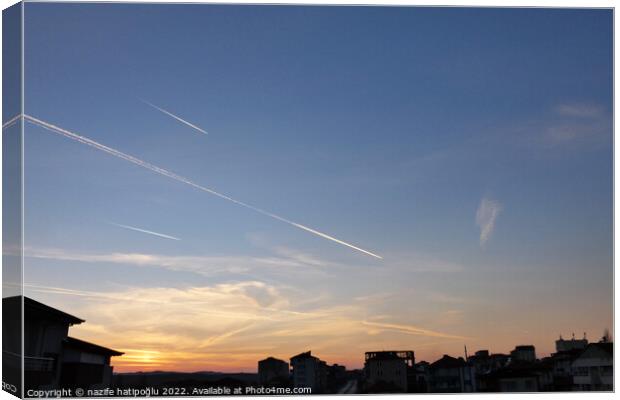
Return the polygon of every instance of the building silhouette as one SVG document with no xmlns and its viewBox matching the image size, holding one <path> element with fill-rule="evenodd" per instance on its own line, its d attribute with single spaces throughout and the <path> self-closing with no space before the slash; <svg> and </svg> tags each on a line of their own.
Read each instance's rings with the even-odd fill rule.
<svg viewBox="0 0 620 400">
<path fill-rule="evenodd" d="M 511 351 L 510 356 L 512 360 L 525 361 L 532 362 L 536 360 L 535 346 L 531 345 L 517 345 L 515 349 Z"/>
<path fill-rule="evenodd" d="M 364 369 L 366 381 L 366 390 L 370 392 L 391 391 L 408 392 L 410 388 L 415 387 L 415 368 L 414 370 L 415 359 L 413 351 L 375 351 L 375 352 L 365 352 L 365 360 Z"/>
<path fill-rule="evenodd" d="M 579 356 L 575 360 L 572 365 L 574 373 L 574 384 L 577 390 L 592 390 L 609 391 L 613 390 L 613 343 L 608 342 L 590 343 Z"/>
<path fill-rule="evenodd" d="M 290 364 L 292 368 L 293 383 L 295 387 L 304 387 L 311 388 L 313 393 L 321 393 L 326 389 L 327 383 L 327 364 L 323 361 L 316 357 L 311 355 L 311 350 L 294 356 L 290 360 Z"/>
<path fill-rule="evenodd" d="M 286 383 L 289 379 L 289 364 L 282 360 L 277 359 L 273 357 L 269 357 L 258 362 L 258 380 L 260 385 Z"/>
<path fill-rule="evenodd" d="M 491 353 L 487 350 L 478 350 L 472 356 L 456 357 L 445 355 L 431 363 L 424 361 L 416 363 L 413 351 L 366 351 L 363 371 L 349 371 L 338 365 L 329 366 L 310 352 L 301 353 L 291 358 L 292 378 L 295 387 L 311 387 L 314 393 L 431 393 L 514 392 L 613 391 L 613 344 L 608 332 L 599 343 L 588 343 L 587 338 L 565 340 L 561 337 L 555 341 L 556 352 L 541 359 L 536 358 L 536 348 L 532 345 L 517 345 L 509 354 Z M 271 358 L 260 361 L 275 365 L 278 360 Z"/>
<path fill-rule="evenodd" d="M 462 357 L 455 358 L 445 354 L 442 358 L 430 364 L 429 369 L 430 373 L 429 386 L 429 391 L 436 393 L 452 393 L 473 392 L 477 391 L 475 376 L 475 368 L 471 363 L 467 363 Z"/>
<path fill-rule="evenodd" d="M 556 347 L 556 352 L 559 352 L 575 350 L 583 350 L 588 344 L 585 333 L 583 339 L 575 339 L 574 333 L 572 339 L 568 340 L 563 339 L 561 334 L 559 338 L 555 343 Z"/>
<path fill-rule="evenodd" d="M 68 336 L 70 326 L 86 322 L 84 320 L 36 301 L 28 297 L 14 296 L 3 298 L 3 312 L 21 313 L 21 304 L 23 298 L 24 330 L 23 335 L 24 357 L 24 381 L 25 389 L 52 389 L 74 387 L 78 386 L 84 389 L 110 386 L 112 379 L 111 357 L 123 355 L 123 353 Z M 3 329 L 3 364 L 8 365 L 17 365 L 20 371 L 21 355 L 10 350 L 19 347 L 22 339 L 21 331 L 7 326 L 6 321 L 21 321 L 21 315 L 7 315 Z"/>
<path fill-rule="evenodd" d="M 60 381 L 62 387 L 101 388 L 106 388 L 111 386 L 112 381 L 113 367 L 110 365 L 111 357 L 116 356 L 120 356 L 124 353 L 71 337 L 67 337 L 64 341 L 63 346 L 62 365 L 61 370 Z"/>
<path fill-rule="evenodd" d="M 510 358 L 508 355 L 499 353 L 489 354 L 489 350 L 480 350 L 476 351 L 474 355 L 468 357 L 467 362 L 474 366 L 475 373 L 478 375 L 483 375 L 497 369 L 504 367 L 508 362 Z"/>
</svg>

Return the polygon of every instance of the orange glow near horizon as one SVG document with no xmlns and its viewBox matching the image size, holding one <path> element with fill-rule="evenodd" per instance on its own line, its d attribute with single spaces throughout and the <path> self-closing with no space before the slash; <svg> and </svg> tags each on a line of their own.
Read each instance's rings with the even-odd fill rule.
<svg viewBox="0 0 620 400">
<path fill-rule="evenodd" d="M 293 356 L 308 350 L 329 364 L 337 363 L 350 369 L 363 368 L 364 352 L 383 350 L 414 350 L 416 361 L 434 362 L 445 353 L 455 357 L 464 356 L 465 345 L 470 355 L 484 348 L 492 353 L 508 353 L 517 345 L 534 344 L 539 358 L 554 352 L 554 342 L 562 331 L 568 335 L 577 323 L 571 319 L 562 320 L 564 315 L 544 319 L 547 312 L 544 308 L 513 314 L 510 321 L 502 322 L 503 313 L 481 312 L 486 303 L 438 298 L 428 301 L 423 297 L 406 300 L 417 303 L 417 309 L 392 307 L 391 312 L 382 311 L 387 295 L 377 295 L 354 298 L 346 305 L 320 304 L 310 306 L 294 301 L 297 297 L 285 289 L 253 280 L 207 286 L 180 288 L 128 288 L 115 292 L 88 292 L 58 288 L 35 287 L 34 297 L 60 310 L 68 310 L 87 321 L 70 328 L 71 336 L 124 352 L 123 356 L 113 357 L 111 362 L 115 372 L 181 371 L 188 372 L 207 371 L 256 373 L 258 360 L 271 356 L 287 361 Z M 605 315 L 601 310 L 600 315 L 584 314 L 578 327 L 591 333 L 591 339 L 597 340 L 605 327 Z M 502 323 L 490 324 L 494 319 Z"/>
</svg>

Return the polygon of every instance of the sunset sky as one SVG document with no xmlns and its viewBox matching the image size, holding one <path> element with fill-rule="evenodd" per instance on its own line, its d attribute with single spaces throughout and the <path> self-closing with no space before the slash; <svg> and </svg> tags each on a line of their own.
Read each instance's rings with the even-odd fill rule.
<svg viewBox="0 0 620 400">
<path fill-rule="evenodd" d="M 116 371 L 179 370 L 255 371 L 257 360 L 270 356 L 286 359 L 308 349 L 329 363 L 361 368 L 365 350 L 415 350 L 416 360 L 433 361 L 445 354 L 458 356 L 481 349 L 506 353 L 519 344 L 534 344 L 540 357 L 550 353 L 559 334 L 597 340 L 612 323 L 612 11 L 606 10 L 494 9 L 77 4 L 25 4 L 25 113 L 140 160 L 139 164 L 28 122 L 25 126 L 25 295 L 87 320 L 71 329 L 70 335 L 127 353 L 112 360 Z M 176 175 L 155 173 L 157 167 Z"/>
</svg>

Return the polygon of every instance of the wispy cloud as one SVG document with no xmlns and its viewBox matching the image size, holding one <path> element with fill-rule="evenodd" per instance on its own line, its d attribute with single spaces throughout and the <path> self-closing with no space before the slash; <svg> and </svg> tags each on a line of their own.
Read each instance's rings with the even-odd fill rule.
<svg viewBox="0 0 620 400">
<path fill-rule="evenodd" d="M 208 132 L 203 129 L 172 113 L 154 104 L 143 99 L 140 99 L 141 101 L 155 109 L 165 114 L 186 125 L 204 134 L 208 134 Z"/>
<path fill-rule="evenodd" d="M 597 105 L 580 103 L 573 103 L 571 104 L 561 104 L 556 107 L 555 111 L 560 115 L 569 117 L 584 118 L 596 118 L 601 116 L 604 112 L 603 108 Z"/>
<path fill-rule="evenodd" d="M 156 267 L 181 272 L 190 272 L 205 276 L 228 273 L 237 274 L 246 274 L 254 270 L 263 271 L 270 269 L 297 268 L 299 273 L 308 268 L 314 269 L 331 264 L 289 249 L 286 253 L 279 250 L 281 255 L 270 257 L 242 256 L 235 255 L 229 256 L 204 256 L 200 255 L 180 256 L 173 256 L 158 254 L 113 252 L 109 253 L 96 253 L 75 251 L 70 249 L 48 248 L 39 248 L 27 247 L 24 251 L 26 257 L 44 259 L 90 263 L 107 263 L 129 265 L 140 267 Z"/>
<path fill-rule="evenodd" d="M 407 334 L 421 336 L 436 337 L 441 338 L 462 339 L 466 338 L 462 336 L 448 334 L 420 328 L 415 326 L 398 324 L 386 323 L 379 322 L 363 321 L 363 324 L 369 326 L 385 330 L 391 330 Z"/>
<path fill-rule="evenodd" d="M 299 296 L 280 287 L 253 280 L 222 283 L 206 286 L 191 286 L 178 288 L 158 287 L 125 287 L 106 292 L 78 290 L 28 284 L 25 294 L 85 319 L 87 323 L 72 328 L 73 335 L 127 352 L 124 356 L 114 360 L 115 368 L 120 371 L 165 369 L 191 371 L 210 369 L 228 371 L 253 370 L 257 359 L 270 355 L 286 359 L 310 346 L 329 361 L 357 365 L 368 345 L 379 347 L 388 343 L 397 347 L 424 341 L 428 337 L 448 341 L 461 336 L 403 323 L 396 324 L 386 321 L 366 320 L 368 309 L 363 305 L 342 305 L 299 311 L 298 306 Z M 335 360 L 329 355 L 338 354 Z M 73 301 L 76 295 L 81 301 Z"/>
<path fill-rule="evenodd" d="M 179 241 L 182 239 L 172 236 L 152 231 L 136 227 L 110 222 L 110 224 L 119 227 L 130 230 L 147 234 L 163 238 L 168 239 Z"/>
<path fill-rule="evenodd" d="M 281 246 L 279 246 L 273 249 L 276 254 L 284 258 L 295 262 L 301 265 L 313 266 L 318 267 L 326 267 L 334 264 L 334 263 L 323 260 L 316 257 L 312 255 L 293 249 Z"/>
<path fill-rule="evenodd" d="M 604 108 L 596 104 L 578 103 L 559 104 L 554 110 L 555 118 L 546 128 L 546 138 L 553 144 L 559 144 L 571 142 L 580 139 L 602 137 L 603 134 L 611 132 L 611 116 L 606 113 Z"/>
<path fill-rule="evenodd" d="M 77 134 L 49 123 L 28 115 L 23 116 L 29 122 L 50 131 L 99 150 L 174 180 L 233 203 L 279 221 L 339 244 L 350 248 L 378 259 L 382 259 L 382 257 L 372 252 L 366 250 L 322 232 L 249 204 L 238 200 L 196 183 L 184 177 L 130 155 L 104 145 L 86 137 Z"/>
<path fill-rule="evenodd" d="M 480 228 L 480 246 L 484 247 L 486 243 L 490 238 L 495 228 L 496 220 L 503 208 L 503 206 L 497 201 L 484 197 L 480 203 L 476 215 L 476 223 Z"/>
</svg>

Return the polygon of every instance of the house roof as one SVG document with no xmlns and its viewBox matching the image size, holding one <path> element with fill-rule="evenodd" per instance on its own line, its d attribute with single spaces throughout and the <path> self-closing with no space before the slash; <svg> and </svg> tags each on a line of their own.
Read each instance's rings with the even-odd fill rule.
<svg viewBox="0 0 620 400">
<path fill-rule="evenodd" d="M 291 357 L 291 361 L 294 360 L 298 359 L 311 358 L 315 358 L 315 357 L 311 355 L 311 351 L 307 351 Z"/>
<path fill-rule="evenodd" d="M 613 357 L 613 342 L 600 342 L 598 343 L 592 343 L 588 344 L 579 357 L 579 358 L 583 357 L 588 358 L 592 352 L 597 350 L 605 353 L 611 357 Z"/>
<path fill-rule="evenodd" d="M 287 364 L 285 361 L 275 358 L 271 356 L 259 361 L 259 363 L 274 362 Z"/>
<path fill-rule="evenodd" d="M 613 342 L 606 342 L 604 343 L 591 343 L 590 346 L 594 346 L 604 351 L 613 357 Z"/>
<path fill-rule="evenodd" d="M 113 356 L 120 356 L 124 354 L 124 353 L 88 342 L 75 338 L 71 337 L 67 337 L 64 341 L 65 346 L 66 346 L 82 351 L 97 354 Z"/>
<path fill-rule="evenodd" d="M 436 369 L 461 368 L 460 367 L 466 366 L 466 362 L 461 358 L 455 358 L 445 354 L 442 358 L 434 362 L 430 366 L 431 368 Z"/>
<path fill-rule="evenodd" d="M 558 360 L 562 359 L 563 360 L 568 359 L 572 360 L 576 358 L 583 353 L 584 349 L 571 349 L 569 350 L 559 351 L 555 353 L 551 354 L 550 359 L 554 360 Z"/>
<path fill-rule="evenodd" d="M 10 297 L 3 298 L 3 308 L 19 310 L 21 307 L 21 302 L 23 297 L 24 311 L 27 316 L 34 316 L 38 318 L 42 317 L 60 321 L 72 325 L 84 323 L 85 320 L 44 304 L 25 296 L 12 296 Z"/>
</svg>

